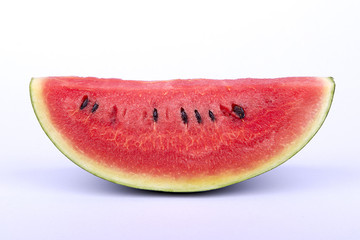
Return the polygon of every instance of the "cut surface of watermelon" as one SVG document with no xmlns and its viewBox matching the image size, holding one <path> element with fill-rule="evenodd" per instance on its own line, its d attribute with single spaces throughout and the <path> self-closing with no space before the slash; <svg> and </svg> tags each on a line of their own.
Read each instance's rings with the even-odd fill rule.
<svg viewBox="0 0 360 240">
<path fill-rule="evenodd" d="M 43 129 L 59 150 L 76 164 L 95 175 L 113 182 L 137 188 L 164 191 L 188 192 L 209 190 L 218 188 L 242 181 L 268 171 L 284 162 L 304 147 L 319 129 L 326 117 L 332 101 L 335 85 L 332 78 L 309 77 L 299 77 L 268 79 L 252 79 L 218 80 L 201 79 L 158 81 L 133 81 L 127 80 L 72 77 L 48 77 L 44 78 L 33 78 L 30 84 L 31 99 L 35 113 Z"/>
</svg>

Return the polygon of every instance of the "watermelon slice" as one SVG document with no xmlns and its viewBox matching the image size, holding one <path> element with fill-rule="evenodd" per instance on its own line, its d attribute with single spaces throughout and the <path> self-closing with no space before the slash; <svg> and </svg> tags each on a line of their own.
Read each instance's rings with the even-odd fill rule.
<svg viewBox="0 0 360 240">
<path fill-rule="evenodd" d="M 43 129 L 59 150 L 76 164 L 95 175 L 113 182 L 141 189 L 184 192 L 203 191 L 222 187 L 242 181 L 268 171 L 284 162 L 305 146 L 318 130 L 327 116 L 332 101 L 335 85 L 332 78 L 304 77 L 265 79 L 212 80 L 204 79 L 157 81 L 153 82 L 73 77 L 49 77 L 45 78 L 33 78 L 30 84 L 31 99 L 35 113 Z"/>
</svg>

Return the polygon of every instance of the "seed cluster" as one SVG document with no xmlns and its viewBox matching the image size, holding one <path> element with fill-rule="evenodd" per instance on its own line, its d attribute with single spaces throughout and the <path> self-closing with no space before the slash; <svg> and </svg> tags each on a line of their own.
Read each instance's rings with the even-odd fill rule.
<svg viewBox="0 0 360 240">
<path fill-rule="evenodd" d="M 80 106 L 80 110 L 82 110 L 87 107 L 89 103 L 89 99 L 88 96 L 84 96 L 83 99 L 83 100 Z M 99 105 L 96 101 L 92 107 L 91 112 L 93 113 L 98 109 Z"/>
<path fill-rule="evenodd" d="M 235 104 L 232 104 L 232 106 L 231 111 L 235 114 L 230 114 L 236 116 L 240 119 L 242 119 L 245 117 L 245 113 L 244 109 L 240 106 Z M 189 120 L 189 118 L 184 108 L 182 106 L 180 109 L 180 115 L 181 119 L 184 124 L 188 124 Z M 80 106 L 80 110 L 81 110 L 85 109 L 88 105 L 89 104 L 89 100 L 88 96 L 84 96 L 82 102 Z M 203 122 L 200 112 L 196 109 L 195 108 L 194 112 L 197 123 L 200 124 Z M 158 122 L 159 116 L 158 110 L 154 107 L 152 116 L 155 123 Z M 216 119 L 215 114 L 210 110 L 208 112 L 209 117 L 213 123 L 214 121 L 215 123 Z M 99 107 L 99 103 L 95 102 L 91 109 L 91 113 L 95 113 L 96 111 Z M 117 108 L 115 105 L 113 108 L 112 114 L 111 114 L 113 119 L 114 117 L 114 113 L 116 116 L 117 112 Z M 225 108 L 224 106 L 220 105 L 220 108 Z M 225 115 L 230 116 L 229 113 Z M 225 111 L 229 111 L 231 110 L 227 110 Z M 114 121 L 114 119 L 111 120 Z"/>
</svg>

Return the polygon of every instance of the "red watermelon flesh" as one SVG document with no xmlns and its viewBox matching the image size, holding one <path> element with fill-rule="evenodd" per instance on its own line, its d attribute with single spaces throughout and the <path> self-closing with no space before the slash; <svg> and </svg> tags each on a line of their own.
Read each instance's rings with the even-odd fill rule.
<svg viewBox="0 0 360 240">
<path fill-rule="evenodd" d="M 204 79 L 157 81 L 152 82 L 72 77 L 33 78 L 30 87 L 32 101 L 35 112 L 43 128 L 53 142 L 64 154 L 81 167 L 96 175 L 114 182 L 138 188 L 165 191 L 200 191 L 214 189 L 247 179 L 269 170 L 284 162 L 302 148 L 317 131 L 323 122 L 331 105 L 334 89 L 334 81 L 330 78 L 304 77 L 269 79 L 212 80 Z"/>
</svg>

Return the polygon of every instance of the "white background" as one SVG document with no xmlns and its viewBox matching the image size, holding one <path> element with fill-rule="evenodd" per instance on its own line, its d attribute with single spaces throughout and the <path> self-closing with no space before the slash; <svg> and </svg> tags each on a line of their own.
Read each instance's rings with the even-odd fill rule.
<svg viewBox="0 0 360 240">
<path fill-rule="evenodd" d="M 36 1 L 0 1 L 0 204 L 0 239 L 257 239 L 360 239 L 360 159 L 359 132 L 360 20 L 360 4 L 359 0 L 349 1 L 314 0 L 190 1 L 104 1 Z M 168 194 L 136 190 L 114 184 L 98 178 L 77 167 L 56 149 L 41 129 L 31 108 L 28 87 L 32 76 L 67 75 L 109 77 L 141 80 L 206 77 L 213 78 L 308 76 L 334 76 L 337 85 L 333 105 L 325 124 L 312 141 L 299 153 L 285 164 L 263 175 L 220 190 L 194 194 Z"/>
</svg>

